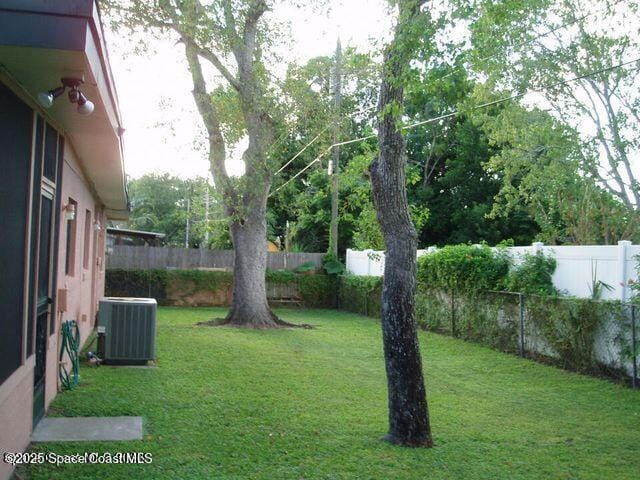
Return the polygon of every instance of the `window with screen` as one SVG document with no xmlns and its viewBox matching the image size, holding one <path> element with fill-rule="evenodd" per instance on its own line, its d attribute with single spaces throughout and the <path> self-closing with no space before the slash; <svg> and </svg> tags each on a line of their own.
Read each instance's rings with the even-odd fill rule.
<svg viewBox="0 0 640 480">
<path fill-rule="evenodd" d="M 83 264 L 83 269 L 88 269 L 90 264 L 90 253 L 91 231 L 91 211 L 87 209 L 85 213 L 84 236 Z"/>
<path fill-rule="evenodd" d="M 0 82 L 0 160 L 3 172 L 0 176 L 0 217 L 2 221 L 2 232 L 0 236 L 0 264 L 3 268 L 0 284 L 0 385 L 21 365 L 23 349 L 24 303 L 24 259 L 28 253 L 25 247 L 25 239 L 28 223 L 25 213 L 28 209 L 30 165 L 33 125 L 33 111 Z M 0 434 L 4 437 L 7 432 L 3 423 Z"/>
<path fill-rule="evenodd" d="M 37 235 L 38 219 L 40 218 L 39 205 L 42 168 L 43 146 L 44 133 L 45 123 L 43 118 L 38 115 L 36 125 L 32 193 L 33 210 L 31 214 L 31 227 L 30 252 L 35 252 L 37 245 Z M 34 353 L 34 330 L 35 304 L 31 300 L 29 303 L 27 321 L 27 357 Z M 36 274 L 36 263 L 31 260 L 29 272 L 29 284 L 28 291 L 29 299 L 34 299 L 36 288 L 35 282 Z"/>
<path fill-rule="evenodd" d="M 58 149 L 58 132 L 50 125 L 46 123 L 44 148 L 43 169 L 43 176 L 52 182 L 55 182 L 56 178 L 57 157 Z"/>
</svg>

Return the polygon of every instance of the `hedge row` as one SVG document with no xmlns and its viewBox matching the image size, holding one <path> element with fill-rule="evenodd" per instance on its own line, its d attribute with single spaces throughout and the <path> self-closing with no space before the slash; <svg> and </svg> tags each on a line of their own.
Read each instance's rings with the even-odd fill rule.
<svg viewBox="0 0 640 480">
<path fill-rule="evenodd" d="M 380 318 L 381 310 L 382 280 L 381 277 L 343 275 L 338 278 L 338 308 L 352 312 L 377 318 Z"/>
<path fill-rule="evenodd" d="M 231 300 L 233 277 L 232 272 L 195 270 L 141 270 L 107 269 L 106 274 L 106 296 L 143 297 L 155 298 L 160 305 L 228 305 Z M 301 303 L 306 307 L 330 308 L 335 306 L 335 276 L 316 274 L 312 275 L 298 274 L 288 271 L 267 271 L 266 278 L 268 287 L 280 286 L 285 287 L 282 291 L 293 292 L 301 299 Z"/>
<path fill-rule="evenodd" d="M 493 249 L 485 245 L 470 245 L 462 244 L 448 246 L 422 256 L 418 260 L 417 278 L 420 282 L 434 288 L 455 294 L 470 294 L 474 292 L 496 290 L 544 295 L 558 295 L 557 291 L 553 284 L 552 277 L 556 267 L 556 262 L 554 258 L 546 256 L 542 253 L 524 255 L 516 266 L 506 250 L 499 248 Z"/>
</svg>

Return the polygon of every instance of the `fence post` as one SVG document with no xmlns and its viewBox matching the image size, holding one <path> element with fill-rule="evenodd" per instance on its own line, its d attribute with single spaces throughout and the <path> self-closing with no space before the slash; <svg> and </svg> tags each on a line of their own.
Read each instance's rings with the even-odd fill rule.
<svg viewBox="0 0 640 480">
<path fill-rule="evenodd" d="M 620 293 L 620 300 L 625 303 L 627 299 L 627 282 L 628 280 L 627 263 L 626 259 L 627 255 L 627 248 L 632 245 L 630 241 L 622 240 L 624 241 L 618 241 L 618 253 L 617 258 L 620 277 L 621 292 Z"/>
<path fill-rule="evenodd" d="M 524 295 L 521 293 L 518 294 L 519 298 L 519 355 L 524 358 L 525 354 L 525 350 L 524 325 L 524 312 L 525 314 Z"/>
<path fill-rule="evenodd" d="M 452 337 L 456 337 L 456 332 L 455 311 L 455 295 L 453 289 L 451 292 L 451 299 L 450 303 L 451 309 L 451 333 Z"/>
<path fill-rule="evenodd" d="M 368 290 L 365 290 L 364 295 L 364 315 L 367 316 L 368 316 L 368 300 L 369 294 Z"/>
<path fill-rule="evenodd" d="M 637 349 L 636 326 L 636 306 L 631 304 L 631 325 L 632 347 L 632 388 L 635 389 L 637 388 Z"/>
<path fill-rule="evenodd" d="M 544 243 L 542 242 L 534 242 L 532 243 L 532 247 L 533 253 L 534 255 L 542 252 L 542 248 L 544 245 Z"/>
<path fill-rule="evenodd" d="M 351 254 L 352 250 L 348 248 L 346 250 L 345 263 L 345 267 L 346 273 L 354 273 L 350 270 L 350 266 L 351 262 L 350 261 L 352 253 Z"/>
<path fill-rule="evenodd" d="M 371 274 L 371 257 L 370 253 L 374 252 L 372 251 L 374 250 L 365 250 L 365 252 L 367 259 L 367 276 L 370 276 Z"/>
</svg>

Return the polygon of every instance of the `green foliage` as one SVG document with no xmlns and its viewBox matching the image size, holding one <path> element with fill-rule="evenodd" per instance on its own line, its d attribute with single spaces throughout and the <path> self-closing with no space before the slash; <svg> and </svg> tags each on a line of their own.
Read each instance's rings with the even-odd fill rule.
<svg viewBox="0 0 640 480">
<path fill-rule="evenodd" d="M 132 210 L 130 214 L 129 226 L 134 229 L 157 232 L 166 234 L 164 242 L 167 246 L 185 246 L 187 220 L 190 226 L 189 246 L 197 248 L 205 243 L 208 235 L 209 241 L 207 248 L 227 249 L 231 247 L 230 236 L 221 203 L 206 178 L 184 179 L 168 174 L 159 174 L 154 173 L 144 175 L 139 178 L 129 180 L 128 189 Z"/>
<path fill-rule="evenodd" d="M 132 297 L 155 298 L 159 304 L 164 304 L 166 299 L 166 292 L 169 276 L 168 270 L 136 270 L 114 269 L 107 269 L 105 273 L 105 295 L 116 297 Z"/>
<path fill-rule="evenodd" d="M 316 158 L 332 143 L 332 131 L 329 127 L 335 120 L 330 75 L 335 60 L 330 57 L 315 57 L 303 65 L 291 65 L 288 70 L 285 85 L 289 123 L 278 148 L 272 156 L 282 164 L 296 157 L 275 179 L 274 188 L 289 180 Z M 325 159 L 307 170 L 304 175 L 290 182 L 283 188 L 273 193 L 269 200 L 269 209 L 273 214 L 273 234 L 285 237 L 287 221 L 291 226 L 291 237 L 301 251 L 328 251 L 328 233 L 331 217 L 330 189 Z M 371 133 L 372 116 L 378 85 L 377 68 L 371 56 L 359 53 L 347 47 L 342 54 L 343 71 L 342 98 L 339 120 L 341 140 L 364 136 Z M 361 209 L 359 202 L 352 204 L 348 199 L 353 189 L 343 174 L 353 159 L 368 151 L 375 141 L 342 146 L 340 150 L 340 190 L 338 244 L 341 251 L 352 244 L 354 225 Z M 366 184 L 367 180 L 363 178 L 361 183 Z"/>
<path fill-rule="evenodd" d="M 345 265 L 332 253 L 327 253 L 323 258 L 323 267 L 326 273 L 330 275 L 339 275 L 344 273 L 346 269 Z"/>
<path fill-rule="evenodd" d="M 338 304 L 340 308 L 353 312 L 379 318 L 381 313 L 382 277 L 357 276 L 351 275 L 342 275 L 338 277 Z"/>
<path fill-rule="evenodd" d="M 435 288 L 450 292 L 470 293 L 485 290 L 492 290 L 499 289 L 503 280 L 507 274 L 509 266 L 509 259 L 500 252 L 496 252 L 487 246 L 457 245 L 445 247 L 434 252 L 423 255 L 418 260 L 418 277 L 419 281 L 430 288 Z"/>
<path fill-rule="evenodd" d="M 299 274 L 289 271 L 280 270 L 276 271 L 267 271 L 266 277 L 267 283 L 291 284 L 295 284 L 305 307 L 320 308 L 327 308 L 335 306 L 335 279 L 333 276 L 318 274 L 311 275 Z"/>
<path fill-rule="evenodd" d="M 546 256 L 541 252 L 534 254 L 525 254 L 520 264 L 512 268 L 506 280 L 506 289 L 512 292 L 527 293 L 532 294 L 553 296 L 558 294 L 558 290 L 554 287 L 552 277 L 556 267 L 556 260 L 552 257 Z"/>
<path fill-rule="evenodd" d="M 628 334 L 630 328 L 628 314 L 619 302 L 605 302 L 593 300 L 533 295 L 525 295 L 524 300 L 525 346 L 530 356 L 569 370 L 608 376 L 616 380 L 624 379 L 626 374 L 614 366 L 603 366 L 595 356 L 596 336 L 611 333 L 607 340 L 619 350 L 623 361 L 628 360 L 631 350 Z M 420 283 L 416 295 L 416 316 L 419 326 L 423 329 L 446 334 L 515 354 L 519 350 L 520 312 L 519 296 L 506 292 L 486 292 L 478 291 L 454 293 Z M 358 277 L 346 275 L 339 277 L 339 307 L 345 310 L 379 318 L 382 279 L 378 277 Z M 532 349 L 533 344 L 543 353 L 535 353 Z"/>
<path fill-rule="evenodd" d="M 579 371 L 596 373 L 602 370 L 594 354 L 596 335 L 601 331 L 606 322 L 618 327 L 625 324 L 625 316 L 620 302 L 604 302 L 585 299 L 563 298 L 550 298 L 546 296 L 527 296 L 527 320 L 533 322 L 537 331 L 541 333 L 544 340 L 550 347 L 563 368 Z M 623 340 L 619 337 L 618 342 Z"/>
<path fill-rule="evenodd" d="M 168 270 L 168 277 L 173 284 L 182 285 L 189 284 L 193 292 L 200 290 L 211 290 L 215 291 L 231 287 L 233 282 L 233 276 L 231 272 L 221 271 L 214 271 L 187 269 Z"/>
<path fill-rule="evenodd" d="M 504 217 L 524 208 L 537 224 L 540 230 L 538 238 L 549 244 L 611 244 L 620 239 L 637 235 L 640 222 L 635 213 L 617 200 L 599 184 L 593 176 L 586 175 L 581 164 L 583 157 L 583 144 L 578 131 L 554 119 L 548 112 L 536 109 L 529 110 L 518 105 L 504 106 L 496 115 L 482 111 L 474 115 L 476 121 L 486 133 L 494 152 L 485 165 L 486 173 L 501 176 L 502 183 L 490 214 L 492 218 Z M 477 90 L 478 102 L 495 97 L 483 97 Z"/>
<path fill-rule="evenodd" d="M 484 165 L 496 151 L 485 132 L 475 121 L 472 114 L 462 113 L 457 116 L 434 122 L 407 131 L 407 152 L 409 167 L 408 197 L 412 209 L 428 207 L 429 217 L 422 222 L 415 222 L 421 244 L 444 246 L 461 243 L 480 243 L 484 241 L 495 244 L 506 238 L 514 238 L 518 244 L 530 244 L 538 229 L 528 213 L 521 208 L 515 208 L 506 215 L 499 217 L 488 217 L 500 188 L 502 177 L 486 170 Z M 465 68 L 450 65 L 436 56 L 433 67 L 420 73 L 407 88 L 405 110 L 413 122 L 426 121 L 454 110 L 464 112 L 464 105 L 473 91 L 475 85 Z M 494 108 L 486 115 L 495 115 L 498 110 Z M 451 46 L 447 54 L 456 48 Z"/>
<path fill-rule="evenodd" d="M 295 280 L 298 286 L 298 290 L 306 307 L 317 308 L 327 308 L 334 307 L 336 302 L 336 281 L 334 276 L 326 275 L 298 275 Z"/>
<path fill-rule="evenodd" d="M 337 275 L 341 274 L 345 272 L 345 267 L 343 263 L 336 259 L 337 260 L 326 261 L 328 262 L 323 263 L 323 267 L 328 275 Z"/>
<path fill-rule="evenodd" d="M 489 346 L 507 352 L 516 353 L 518 345 L 519 320 L 518 313 L 518 300 L 517 296 L 494 292 L 476 292 L 472 295 L 462 296 L 453 296 L 441 290 L 432 289 L 420 284 L 416 299 L 416 313 L 419 326 L 424 329 L 452 335 L 460 338 Z"/>
<path fill-rule="evenodd" d="M 199 270 L 140 270 L 106 269 L 106 296 L 133 297 L 146 297 L 155 298 L 161 306 L 170 304 L 178 299 L 169 297 L 169 292 L 182 298 L 191 296 L 203 291 L 216 292 L 222 293 L 222 298 L 229 298 L 233 282 L 232 272 Z M 316 274 L 312 275 L 299 274 L 289 271 L 267 271 L 266 280 L 268 284 L 295 284 L 304 306 L 309 307 L 332 307 L 335 303 L 336 280 L 333 276 Z"/>
<path fill-rule="evenodd" d="M 316 266 L 314 262 L 313 261 L 309 261 L 304 263 L 303 263 L 295 268 L 294 272 L 298 273 L 302 273 L 315 272 L 316 270 Z"/>
<path fill-rule="evenodd" d="M 638 6 L 620 10 L 615 0 L 604 0 L 597 2 L 536 0 L 525 2 L 481 0 L 470 13 L 472 37 L 471 65 L 487 79 L 485 87 L 503 98 L 517 92 L 538 91 L 545 99 L 537 101 L 547 110 L 529 110 L 515 102 L 504 109 L 505 114 L 495 125 L 488 121 L 487 132 L 501 149 L 490 163 L 491 171 L 504 173 L 505 180 L 497 205 L 502 209 L 511 205 L 524 205 L 540 225 L 546 243 L 614 243 L 618 240 L 640 236 L 638 172 L 629 161 L 640 139 L 638 129 L 630 127 L 637 123 L 639 101 L 636 70 L 617 66 L 628 61 L 629 55 L 639 49 Z M 567 79 L 584 76 L 587 80 L 579 82 L 558 82 L 558 78 Z M 497 93 L 496 84 L 506 91 Z M 561 27 L 570 22 L 574 24 L 568 28 Z M 553 36 L 540 34 L 553 31 Z"/>
</svg>

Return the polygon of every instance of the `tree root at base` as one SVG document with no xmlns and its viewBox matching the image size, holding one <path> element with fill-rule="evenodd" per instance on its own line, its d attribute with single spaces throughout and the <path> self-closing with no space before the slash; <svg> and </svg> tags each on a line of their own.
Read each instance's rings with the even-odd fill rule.
<svg viewBox="0 0 640 480">
<path fill-rule="evenodd" d="M 399 438 L 389 434 L 388 434 L 381 440 L 398 446 L 410 448 L 432 448 L 435 446 L 433 441 L 431 438 L 411 439 L 399 439 Z"/>
<path fill-rule="evenodd" d="M 315 329 L 315 327 L 309 324 L 298 324 L 287 322 L 278 318 L 274 319 L 273 324 L 255 323 L 247 322 L 249 323 L 241 323 L 225 318 L 215 318 L 207 321 L 197 322 L 196 325 L 201 326 L 222 327 L 222 326 L 238 328 L 257 329 L 268 329 L 291 328 Z"/>
</svg>

